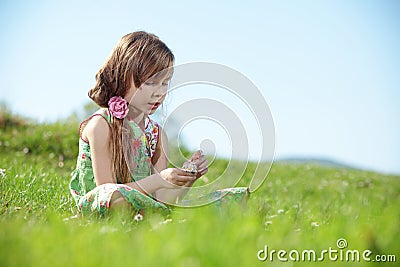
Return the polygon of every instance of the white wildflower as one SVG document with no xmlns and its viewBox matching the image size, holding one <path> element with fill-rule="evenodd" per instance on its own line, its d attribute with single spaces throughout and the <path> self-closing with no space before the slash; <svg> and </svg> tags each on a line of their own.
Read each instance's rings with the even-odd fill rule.
<svg viewBox="0 0 400 267">
<path fill-rule="evenodd" d="M 270 221 L 265 221 L 264 225 L 267 226 L 272 224 L 272 221 L 268 220 Z"/>
<path fill-rule="evenodd" d="M 159 223 L 162 224 L 167 224 L 172 222 L 172 219 L 167 219 L 161 222 Z"/>
<path fill-rule="evenodd" d="M 311 226 L 314 227 L 319 227 L 319 223 L 317 222 L 311 222 Z"/>
<path fill-rule="evenodd" d="M 0 169 L 0 176 L 2 177 L 6 176 L 5 175 L 6 170 L 4 169 Z"/>
<path fill-rule="evenodd" d="M 143 216 L 139 213 L 135 215 L 134 218 L 135 221 L 138 222 L 143 220 Z"/>
</svg>

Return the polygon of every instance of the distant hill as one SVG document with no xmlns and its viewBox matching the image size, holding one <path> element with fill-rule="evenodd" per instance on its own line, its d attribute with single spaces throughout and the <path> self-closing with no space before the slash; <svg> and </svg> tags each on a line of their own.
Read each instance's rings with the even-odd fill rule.
<svg viewBox="0 0 400 267">
<path fill-rule="evenodd" d="M 321 158 L 293 157 L 285 157 L 287 158 L 282 158 L 275 160 L 275 162 L 293 164 L 311 164 L 320 166 L 325 167 L 341 168 L 352 169 L 359 169 L 354 166 L 330 159 L 325 158 Z"/>
</svg>

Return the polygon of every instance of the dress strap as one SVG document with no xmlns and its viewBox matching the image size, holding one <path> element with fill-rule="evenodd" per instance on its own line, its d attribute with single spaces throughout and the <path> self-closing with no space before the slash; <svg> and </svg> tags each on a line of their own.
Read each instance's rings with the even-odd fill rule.
<svg viewBox="0 0 400 267">
<path fill-rule="evenodd" d="M 88 118 L 85 120 L 81 122 L 79 129 L 79 135 L 82 140 L 87 143 L 88 143 L 86 139 L 85 141 L 82 137 L 82 133 L 85 127 L 90 120 L 95 116 L 100 116 L 104 118 L 108 123 L 110 126 L 111 122 L 111 117 L 108 111 L 109 110 L 105 108 L 101 108 L 93 114 Z"/>
<path fill-rule="evenodd" d="M 156 147 L 159 137 L 159 127 L 158 123 L 152 120 L 148 117 L 145 120 L 145 131 L 144 129 L 145 134 L 149 147 L 150 152 L 150 156 L 153 157 L 154 153 L 155 153 Z"/>
<path fill-rule="evenodd" d="M 148 117 L 146 117 L 145 120 L 145 128 L 143 132 L 147 140 L 150 157 L 153 157 L 159 137 L 159 124 Z M 111 122 L 111 116 L 107 108 L 101 108 L 88 118 L 81 123 L 79 129 L 79 135 L 83 141 L 87 143 L 87 140 L 82 139 L 82 133 L 85 127 L 90 120 L 95 116 L 100 116 L 104 118 L 108 123 L 110 126 Z M 130 122 L 136 125 L 139 130 L 140 128 L 132 121 Z"/>
</svg>

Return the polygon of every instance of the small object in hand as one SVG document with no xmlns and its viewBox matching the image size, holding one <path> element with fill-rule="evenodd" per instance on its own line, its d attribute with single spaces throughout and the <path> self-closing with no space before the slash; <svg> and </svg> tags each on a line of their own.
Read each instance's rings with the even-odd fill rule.
<svg viewBox="0 0 400 267">
<path fill-rule="evenodd" d="M 196 164 L 194 162 L 188 161 L 184 163 L 182 169 L 183 170 L 187 172 L 195 173 L 199 172 L 197 170 Z"/>
</svg>

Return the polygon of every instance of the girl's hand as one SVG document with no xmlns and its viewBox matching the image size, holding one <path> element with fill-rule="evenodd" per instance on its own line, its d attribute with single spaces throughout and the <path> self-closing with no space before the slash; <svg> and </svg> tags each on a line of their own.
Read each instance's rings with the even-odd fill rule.
<svg viewBox="0 0 400 267">
<path fill-rule="evenodd" d="M 184 186 L 189 183 L 194 182 L 196 179 L 196 174 L 187 172 L 178 168 L 168 168 L 163 170 L 160 172 L 160 176 L 168 183 L 164 183 L 163 187 L 171 189 L 176 189 L 178 185 L 179 186 Z"/>
<path fill-rule="evenodd" d="M 196 164 L 197 172 L 196 178 L 198 178 L 208 172 L 208 162 L 205 156 L 206 155 L 203 155 L 201 150 L 197 150 L 190 158 L 189 161 L 190 161 Z"/>
</svg>

